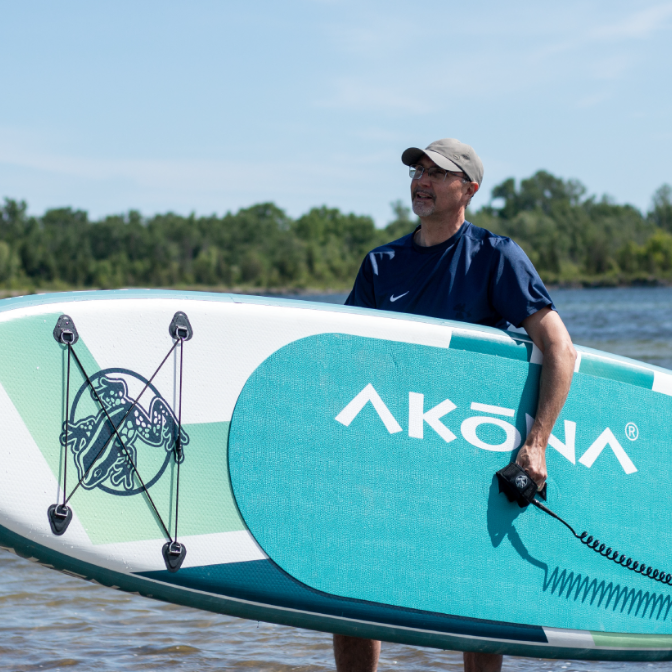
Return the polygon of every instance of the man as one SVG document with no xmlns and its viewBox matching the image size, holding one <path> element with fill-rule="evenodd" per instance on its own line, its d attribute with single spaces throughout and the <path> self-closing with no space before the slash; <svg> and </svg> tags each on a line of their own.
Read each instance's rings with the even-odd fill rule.
<svg viewBox="0 0 672 672">
<path fill-rule="evenodd" d="M 371 252 L 364 260 L 346 304 L 458 320 L 502 328 L 522 326 L 543 354 L 537 415 L 527 438 L 517 455 L 516 462 L 526 469 L 541 490 L 546 480 L 545 450 L 551 431 L 569 393 L 576 355 L 570 337 L 533 265 L 519 246 L 509 239 L 492 233 L 465 221 L 466 208 L 480 187 L 483 176 L 483 165 L 473 148 L 454 139 L 444 139 L 432 143 L 425 149 L 409 148 L 402 155 L 402 161 L 410 168 L 412 207 L 421 224 L 413 233 Z M 334 634 L 334 652 L 338 672 L 376 672 L 381 642 Z M 465 672 L 500 672 L 502 655 L 464 652 Z"/>
</svg>

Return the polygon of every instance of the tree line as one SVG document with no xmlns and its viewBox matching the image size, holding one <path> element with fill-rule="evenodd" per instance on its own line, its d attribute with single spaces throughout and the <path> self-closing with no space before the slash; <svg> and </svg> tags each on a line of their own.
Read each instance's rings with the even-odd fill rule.
<svg viewBox="0 0 672 672">
<path fill-rule="evenodd" d="M 91 221 L 85 211 L 68 208 L 50 209 L 41 216 L 28 215 L 26 203 L 6 198 L 0 210 L 0 286 L 7 290 L 133 287 L 186 287 L 258 291 L 317 289 L 345 290 L 351 286 L 364 255 L 374 247 L 411 232 L 418 222 L 401 200 L 392 204 L 394 220 L 379 230 L 369 216 L 344 213 L 334 208 L 318 207 L 294 220 L 272 203 L 263 203 L 221 216 L 183 216 L 172 213 L 143 217 L 136 210 Z M 585 187 L 575 180 L 564 180 L 542 170 L 518 184 L 511 178 L 494 187 L 490 203 L 467 215 L 472 222 L 499 234 L 510 236 L 524 248 L 547 283 L 613 284 L 639 282 L 672 281 L 672 187 L 664 185 L 655 192 L 650 210 L 644 214 L 631 205 L 620 205 L 607 197 L 587 196 Z"/>
<path fill-rule="evenodd" d="M 665 184 L 654 193 L 650 210 L 644 214 L 631 205 L 619 205 L 609 197 L 586 196 L 586 188 L 577 180 L 562 180 L 545 171 L 540 171 L 517 185 L 513 179 L 506 180 L 492 190 L 493 199 L 500 207 L 489 205 L 482 208 L 473 216 L 473 222 L 498 234 L 510 236 L 524 249 L 547 282 L 575 282 L 609 284 L 658 281 L 672 282 L 672 187 Z"/>
</svg>

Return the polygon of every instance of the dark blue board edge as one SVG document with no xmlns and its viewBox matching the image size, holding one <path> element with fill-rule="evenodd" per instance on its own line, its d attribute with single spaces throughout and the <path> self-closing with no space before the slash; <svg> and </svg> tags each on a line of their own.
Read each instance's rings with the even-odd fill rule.
<svg viewBox="0 0 672 672">
<path fill-rule="evenodd" d="M 143 572 L 142 576 L 211 594 L 221 594 L 221 586 L 229 584 L 232 588 L 225 588 L 227 596 L 241 599 L 258 601 L 281 608 L 291 604 L 293 609 L 311 613 L 373 623 L 380 625 L 431 631 L 445 634 L 530 643 L 548 644 L 543 628 L 538 626 L 522 625 L 453 616 L 332 595 L 312 588 L 294 578 L 270 559 L 188 568 L 177 574 L 171 574 L 167 571 Z"/>
<path fill-rule="evenodd" d="M 106 569 L 71 557 L 27 539 L 0 525 L 0 546 L 22 557 L 30 559 L 48 567 L 108 587 L 166 602 L 252 620 L 256 620 L 325 632 L 380 639 L 387 641 L 441 649 L 475 651 L 532 657 L 622 661 L 661 661 L 672 660 L 672 649 L 629 650 L 625 649 L 559 647 L 532 641 L 514 641 L 462 636 L 448 632 L 423 632 L 419 629 L 381 624 L 376 622 L 364 623 L 343 615 L 327 615 L 316 612 L 304 612 L 289 606 L 281 607 L 177 585 L 171 585 L 168 580 L 180 576 L 162 572 L 127 574 Z M 494 631 L 499 624 L 503 629 L 502 634 L 510 628 L 511 624 L 490 623 Z M 338 599 L 344 607 L 355 601 Z M 525 629 L 544 631 L 534 626 L 521 626 Z M 472 619 L 454 619 L 468 623 Z M 200 567 L 193 570 L 208 569 Z"/>
</svg>

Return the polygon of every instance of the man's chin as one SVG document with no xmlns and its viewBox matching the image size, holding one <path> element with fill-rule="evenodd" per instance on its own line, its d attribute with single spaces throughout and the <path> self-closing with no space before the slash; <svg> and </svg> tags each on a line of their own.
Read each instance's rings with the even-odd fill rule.
<svg viewBox="0 0 672 672">
<path fill-rule="evenodd" d="M 433 214 L 435 207 L 433 200 L 425 199 L 414 199 L 412 203 L 412 209 L 415 215 L 419 217 L 425 217 Z"/>
</svg>

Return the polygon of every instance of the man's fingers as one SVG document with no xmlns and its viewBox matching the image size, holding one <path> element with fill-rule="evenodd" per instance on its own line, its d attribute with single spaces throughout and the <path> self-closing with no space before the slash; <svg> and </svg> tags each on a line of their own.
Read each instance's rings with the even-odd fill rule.
<svg viewBox="0 0 672 672">
<path fill-rule="evenodd" d="M 546 473 L 528 468 L 526 470 L 529 475 L 532 479 L 537 484 L 538 490 L 542 489 L 546 481 L 547 476 Z"/>
<path fill-rule="evenodd" d="M 542 490 L 547 479 L 547 474 L 545 470 L 533 468 L 527 455 L 521 456 L 520 453 L 516 460 L 516 464 L 523 468 L 537 485 L 538 491 Z"/>
</svg>

